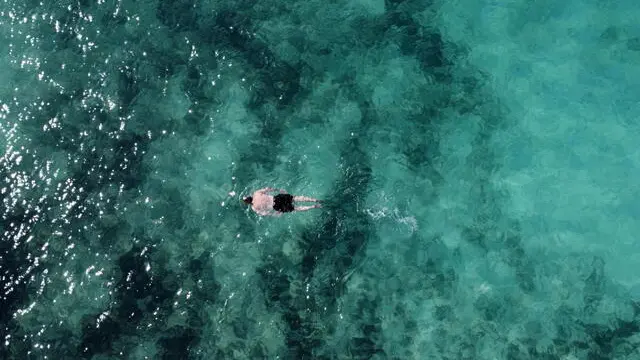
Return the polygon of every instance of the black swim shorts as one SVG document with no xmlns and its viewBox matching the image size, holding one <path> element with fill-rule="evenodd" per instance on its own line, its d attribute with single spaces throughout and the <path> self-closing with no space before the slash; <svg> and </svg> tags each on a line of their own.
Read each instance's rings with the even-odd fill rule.
<svg viewBox="0 0 640 360">
<path fill-rule="evenodd" d="M 293 198 L 294 198 L 292 195 L 288 194 L 279 194 L 274 196 L 274 204 L 273 206 L 274 210 L 281 212 L 290 212 L 294 211 Z"/>
</svg>

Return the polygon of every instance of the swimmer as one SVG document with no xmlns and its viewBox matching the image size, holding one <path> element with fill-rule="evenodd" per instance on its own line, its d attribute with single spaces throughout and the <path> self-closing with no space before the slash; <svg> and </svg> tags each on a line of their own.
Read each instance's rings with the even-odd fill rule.
<svg viewBox="0 0 640 360">
<path fill-rule="evenodd" d="M 285 190 L 267 187 L 256 191 L 250 196 L 243 198 L 243 202 L 250 205 L 254 211 L 260 215 L 267 216 L 279 216 L 286 212 L 305 211 L 316 208 L 321 208 L 320 200 L 303 196 L 295 196 L 288 194 Z M 298 206 L 297 202 L 317 202 L 313 205 Z M 279 191 L 279 193 L 274 196 L 269 193 Z"/>
</svg>

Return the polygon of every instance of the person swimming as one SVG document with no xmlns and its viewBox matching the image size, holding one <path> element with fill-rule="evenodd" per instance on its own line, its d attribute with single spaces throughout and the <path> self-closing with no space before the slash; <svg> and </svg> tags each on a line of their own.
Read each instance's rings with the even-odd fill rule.
<svg viewBox="0 0 640 360">
<path fill-rule="evenodd" d="M 245 204 L 251 205 L 253 211 L 264 216 L 279 216 L 286 212 L 305 211 L 316 208 L 321 208 L 320 200 L 303 196 L 295 196 L 287 193 L 285 190 L 267 187 L 256 191 L 251 195 L 242 199 Z M 299 206 L 298 202 L 316 202 L 316 204 Z M 279 191 L 279 193 L 274 196 L 269 193 Z"/>
</svg>

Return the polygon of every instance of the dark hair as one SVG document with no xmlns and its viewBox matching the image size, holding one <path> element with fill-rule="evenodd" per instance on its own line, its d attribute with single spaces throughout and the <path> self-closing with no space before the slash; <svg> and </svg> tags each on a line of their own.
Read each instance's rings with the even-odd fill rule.
<svg viewBox="0 0 640 360">
<path fill-rule="evenodd" d="M 243 202 L 247 204 L 252 204 L 252 197 L 250 196 L 243 198 Z"/>
</svg>

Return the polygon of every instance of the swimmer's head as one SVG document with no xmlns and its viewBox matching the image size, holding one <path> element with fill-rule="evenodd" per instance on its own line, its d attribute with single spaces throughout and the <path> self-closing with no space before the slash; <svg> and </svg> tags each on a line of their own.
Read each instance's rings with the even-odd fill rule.
<svg viewBox="0 0 640 360">
<path fill-rule="evenodd" d="M 253 197 L 249 196 L 242 199 L 242 200 L 244 203 L 249 205 L 252 204 L 252 198 Z"/>
</svg>

